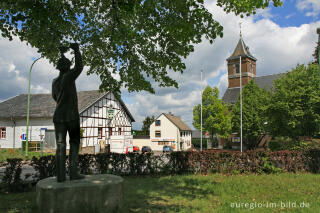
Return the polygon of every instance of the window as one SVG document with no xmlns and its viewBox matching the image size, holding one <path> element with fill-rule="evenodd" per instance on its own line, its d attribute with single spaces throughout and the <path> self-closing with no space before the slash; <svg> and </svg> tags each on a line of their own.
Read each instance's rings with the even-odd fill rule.
<svg viewBox="0 0 320 213">
<path fill-rule="evenodd" d="M 118 128 L 118 135 L 121 135 L 122 131 L 121 132 L 121 128 Z"/>
<path fill-rule="evenodd" d="M 161 124 L 161 120 L 156 120 L 155 122 L 155 126 L 160 126 Z"/>
<path fill-rule="evenodd" d="M 101 139 L 102 137 L 102 128 L 100 126 L 98 129 L 98 138 Z"/>
<path fill-rule="evenodd" d="M 238 62 L 236 65 L 235 63 L 235 71 L 236 73 L 240 73 L 240 66 Z"/>
<path fill-rule="evenodd" d="M 250 67 L 250 72 L 253 73 L 253 64 L 251 62 Z"/>
<path fill-rule="evenodd" d="M 109 136 L 112 136 L 112 129 L 113 128 L 109 127 Z"/>
<path fill-rule="evenodd" d="M 158 142 L 158 145 L 164 145 L 164 142 Z"/>
<path fill-rule="evenodd" d="M 155 137 L 161 137 L 161 131 L 157 130 L 159 131 L 155 131 Z"/>
<path fill-rule="evenodd" d="M 181 132 L 180 132 L 180 136 L 181 138 L 183 133 Z"/>
<path fill-rule="evenodd" d="M 6 137 L 6 128 L 5 127 L 1 127 L 0 130 L 0 139 L 5 139 Z"/>
</svg>

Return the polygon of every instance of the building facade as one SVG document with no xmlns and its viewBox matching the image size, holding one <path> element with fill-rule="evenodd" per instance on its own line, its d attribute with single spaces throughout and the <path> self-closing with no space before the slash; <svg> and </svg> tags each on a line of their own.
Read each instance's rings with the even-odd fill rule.
<svg viewBox="0 0 320 213">
<path fill-rule="evenodd" d="M 125 144 L 126 141 L 132 144 L 132 140 L 131 129 L 134 119 L 122 100 L 115 97 L 113 93 L 100 93 L 96 90 L 92 91 L 86 91 L 78 92 L 78 105 L 80 117 L 80 125 L 83 130 L 82 139 L 82 147 L 93 147 L 98 145 L 102 147 L 107 144 L 111 144 L 113 140 Z M 0 127 L 1 129 L 0 148 L 20 148 L 26 134 L 27 96 L 25 93 L 0 103 Z M 32 94 L 30 100 L 29 141 L 35 143 L 43 141 L 46 148 L 55 148 L 55 144 L 54 127 L 52 119 L 55 108 L 55 103 L 50 94 Z M 67 148 L 69 143 L 67 139 Z"/>
<path fill-rule="evenodd" d="M 186 150 L 191 148 L 191 129 L 178 117 L 170 113 L 168 114 L 163 113 L 156 118 L 154 122 L 150 126 L 150 139 L 151 149 L 157 151 L 163 151 L 163 146 L 167 145 L 172 147 L 174 151 L 179 151 Z"/>
</svg>

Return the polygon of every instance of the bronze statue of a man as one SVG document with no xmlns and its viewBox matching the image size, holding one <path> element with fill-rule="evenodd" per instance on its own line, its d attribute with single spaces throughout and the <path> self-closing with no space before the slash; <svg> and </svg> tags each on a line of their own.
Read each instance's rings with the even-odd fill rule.
<svg viewBox="0 0 320 213">
<path fill-rule="evenodd" d="M 78 107 L 77 93 L 75 81 L 82 71 L 83 69 L 81 54 L 77 43 L 72 43 L 69 47 L 74 50 L 75 58 L 75 65 L 73 69 L 70 69 L 71 64 L 70 60 L 65 57 L 64 54 L 69 48 L 67 47 L 59 47 L 61 56 L 57 64 L 57 68 L 60 72 L 58 77 L 53 80 L 52 87 L 52 94 L 53 98 L 56 102 L 56 107 L 53 118 L 57 146 L 56 153 L 56 161 L 57 181 L 62 182 L 66 180 L 66 136 L 68 131 L 70 140 L 69 163 L 70 161 L 69 168 L 70 180 L 81 179 L 85 176 L 78 174 L 78 158 L 80 142 L 80 121 Z"/>
</svg>

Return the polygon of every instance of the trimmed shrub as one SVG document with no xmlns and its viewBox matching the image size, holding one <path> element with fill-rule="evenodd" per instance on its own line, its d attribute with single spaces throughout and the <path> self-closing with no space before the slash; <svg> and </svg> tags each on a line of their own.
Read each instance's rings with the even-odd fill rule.
<svg viewBox="0 0 320 213">
<path fill-rule="evenodd" d="M 202 174 L 215 173 L 230 174 L 253 173 L 259 174 L 264 173 L 293 172 L 305 172 L 320 173 L 320 149 L 312 149 L 314 150 L 288 151 L 290 150 L 273 152 L 267 151 L 255 151 L 251 150 L 242 153 L 238 151 L 224 150 L 210 150 L 198 152 L 174 152 L 166 154 L 156 155 L 152 153 L 145 153 L 141 154 L 137 153 L 122 154 L 114 153 L 102 153 L 94 155 L 88 154 L 79 156 L 79 166 L 82 174 L 92 174 L 94 173 L 107 174 L 105 173 L 125 176 L 130 175 L 156 175 L 179 174 Z M 37 172 L 38 180 L 55 175 L 55 156 L 45 156 L 40 158 L 33 158 L 31 164 Z M 17 160 L 8 160 L 9 165 L 6 170 L 7 172 L 5 179 L 6 184 L 18 183 L 21 172 L 21 159 Z"/>
<path fill-rule="evenodd" d="M 31 164 L 37 173 L 36 174 L 34 177 L 35 179 L 40 180 L 44 179 L 48 177 L 51 177 L 56 175 L 56 171 L 55 156 L 51 155 L 47 156 L 44 156 L 39 158 L 33 157 L 31 163 Z"/>
<path fill-rule="evenodd" d="M 13 192 L 21 191 L 23 190 L 23 186 L 21 176 L 22 168 L 22 159 L 17 158 L 13 158 L 11 159 L 7 159 L 7 165 L 4 173 L 4 177 L 2 179 L 2 183 L 3 187 Z"/>
</svg>

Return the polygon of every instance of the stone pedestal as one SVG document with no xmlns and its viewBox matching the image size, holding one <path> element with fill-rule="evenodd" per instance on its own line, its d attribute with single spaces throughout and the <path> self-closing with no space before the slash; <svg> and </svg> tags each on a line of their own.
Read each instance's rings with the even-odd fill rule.
<svg viewBox="0 0 320 213">
<path fill-rule="evenodd" d="M 39 181 L 36 186 L 37 202 L 40 213 L 66 213 L 103 212 L 117 212 L 123 206 L 123 178 L 113 175 L 86 175 L 85 179 L 70 181 L 68 180 L 59 184 L 54 177 L 49 178 Z"/>
</svg>

